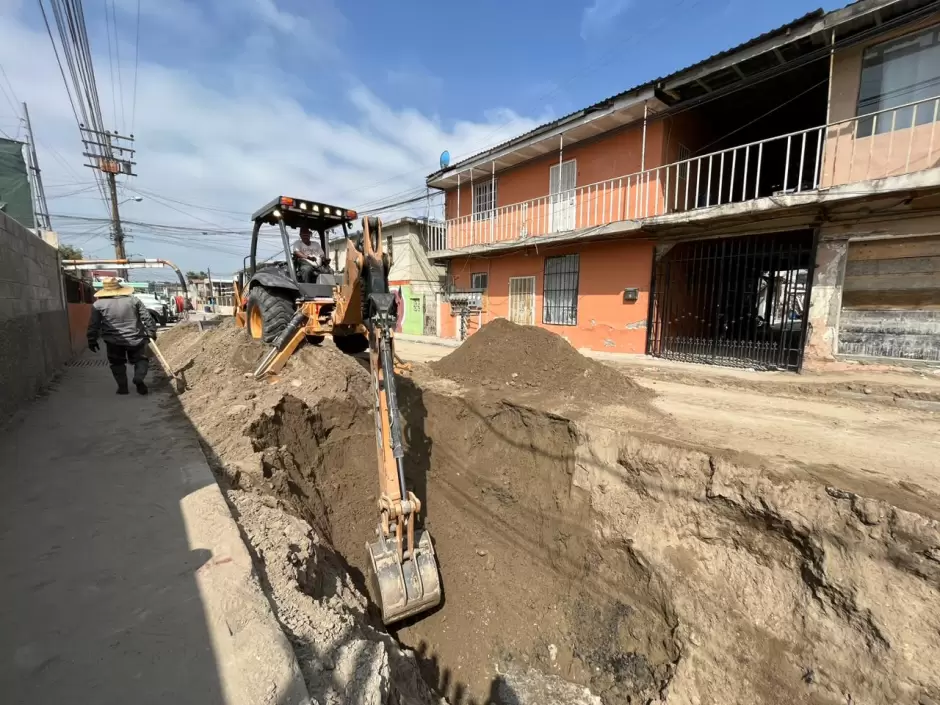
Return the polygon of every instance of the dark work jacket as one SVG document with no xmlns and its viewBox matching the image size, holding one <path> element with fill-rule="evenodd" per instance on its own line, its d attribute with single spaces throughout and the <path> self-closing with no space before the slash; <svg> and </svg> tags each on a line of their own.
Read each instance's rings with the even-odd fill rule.
<svg viewBox="0 0 940 705">
<path fill-rule="evenodd" d="M 143 303 L 133 296 L 118 296 L 97 299 L 94 303 L 87 332 L 87 337 L 89 344 L 96 342 L 99 336 L 107 343 L 135 347 L 156 336 L 156 325 Z"/>
</svg>

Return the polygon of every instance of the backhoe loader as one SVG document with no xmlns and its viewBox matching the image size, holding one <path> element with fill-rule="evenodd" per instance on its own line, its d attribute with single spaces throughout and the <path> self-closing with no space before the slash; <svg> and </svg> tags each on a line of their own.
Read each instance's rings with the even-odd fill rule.
<svg viewBox="0 0 940 705">
<path fill-rule="evenodd" d="M 402 429 L 395 384 L 394 359 L 395 298 L 388 285 L 389 262 L 384 252 L 381 221 L 377 218 L 362 217 L 362 234 L 358 242 L 349 236 L 347 224 L 357 217 L 354 212 L 283 196 L 256 213 L 250 258 L 252 278 L 248 282 L 236 281 L 236 325 L 247 328 L 252 337 L 267 338 L 262 310 L 252 323 L 253 304 L 270 294 L 292 301 L 293 312 L 286 326 L 280 326 L 271 348 L 254 372 L 256 379 L 277 372 L 306 337 L 331 335 L 341 351 L 354 354 L 368 349 L 372 385 L 379 483 L 377 539 L 367 544 L 372 587 L 386 625 L 437 607 L 443 594 L 431 534 L 416 525 L 422 502 L 407 488 Z M 340 224 L 346 237 L 346 264 L 341 285 L 330 282 L 331 272 L 320 273 L 316 284 L 301 284 L 297 280 L 286 228 L 306 226 L 319 233 L 326 252 L 325 229 Z M 262 223 L 278 224 L 287 259 L 279 277 L 255 264 L 258 233 Z M 295 286 L 284 291 L 285 274 Z M 256 336 L 251 327 L 256 324 L 262 326 Z"/>
</svg>

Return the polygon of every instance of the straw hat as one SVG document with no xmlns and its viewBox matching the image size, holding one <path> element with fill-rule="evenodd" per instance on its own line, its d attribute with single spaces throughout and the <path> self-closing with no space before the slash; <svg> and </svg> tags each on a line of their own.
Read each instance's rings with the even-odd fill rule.
<svg viewBox="0 0 940 705">
<path fill-rule="evenodd" d="M 102 298 L 133 295 L 134 291 L 133 288 L 124 285 L 116 278 L 110 277 L 103 280 L 102 288 L 95 293 L 95 298 Z"/>
</svg>

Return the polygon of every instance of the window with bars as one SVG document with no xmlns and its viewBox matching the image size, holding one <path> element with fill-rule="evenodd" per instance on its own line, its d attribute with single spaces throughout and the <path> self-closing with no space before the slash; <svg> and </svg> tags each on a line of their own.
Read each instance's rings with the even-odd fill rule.
<svg viewBox="0 0 940 705">
<path fill-rule="evenodd" d="M 903 106 L 909 106 L 896 111 L 884 112 L 875 117 L 858 120 L 857 137 L 868 137 L 874 132 L 880 134 L 917 125 L 928 124 L 937 118 L 933 102 L 914 106 L 909 104 L 936 97 L 940 91 L 940 25 L 877 45 L 866 50 L 863 55 L 857 110 L 857 115 L 861 117 L 882 110 Z"/>
<path fill-rule="evenodd" d="M 476 290 L 486 290 L 488 283 L 488 273 L 484 272 L 477 272 L 475 273 L 471 273 L 470 278 L 470 288 Z"/>
<path fill-rule="evenodd" d="M 579 254 L 546 257 L 544 267 L 543 306 L 543 323 L 553 325 L 565 325 L 572 326 L 577 325 L 577 316 L 579 273 Z"/>
<path fill-rule="evenodd" d="M 485 220 L 493 217 L 496 206 L 496 180 L 488 180 L 481 182 L 475 183 L 473 187 L 472 210 L 473 220 Z"/>
</svg>

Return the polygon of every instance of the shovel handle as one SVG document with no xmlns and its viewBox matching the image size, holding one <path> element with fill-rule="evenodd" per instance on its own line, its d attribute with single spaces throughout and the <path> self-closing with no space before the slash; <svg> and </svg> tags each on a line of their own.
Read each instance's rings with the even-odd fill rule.
<svg viewBox="0 0 940 705">
<path fill-rule="evenodd" d="M 173 372 L 168 363 L 157 346 L 154 341 L 150 340 L 148 343 L 148 347 L 158 360 L 163 368 L 166 374 L 172 378 L 176 377 L 175 373 Z"/>
</svg>

